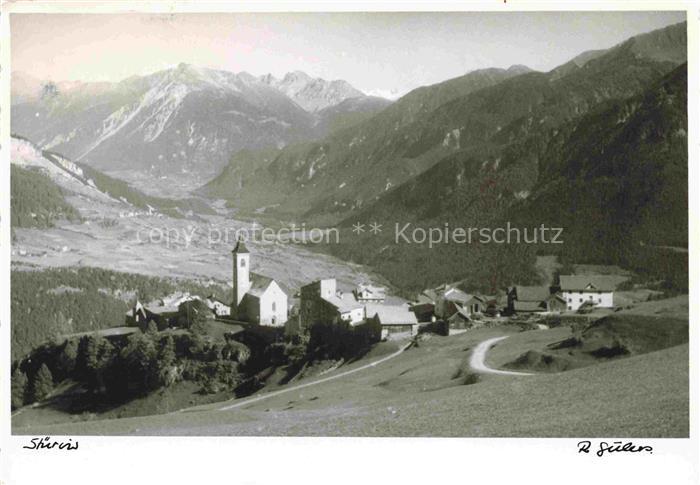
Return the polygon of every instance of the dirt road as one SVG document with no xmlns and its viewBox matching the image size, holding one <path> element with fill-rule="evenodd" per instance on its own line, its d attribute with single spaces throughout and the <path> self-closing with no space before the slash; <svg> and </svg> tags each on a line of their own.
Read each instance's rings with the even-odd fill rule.
<svg viewBox="0 0 700 485">
<path fill-rule="evenodd" d="M 472 353 L 469 363 L 471 368 L 476 372 L 503 375 L 518 375 L 522 376 L 533 375 L 529 373 L 510 371 L 499 370 L 488 367 L 485 362 L 487 351 L 497 343 L 509 337 L 507 336 L 502 336 L 489 339 L 479 343 Z"/>
</svg>

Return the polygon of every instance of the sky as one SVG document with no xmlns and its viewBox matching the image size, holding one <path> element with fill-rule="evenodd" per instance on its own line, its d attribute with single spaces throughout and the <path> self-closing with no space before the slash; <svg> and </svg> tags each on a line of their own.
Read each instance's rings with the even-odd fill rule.
<svg viewBox="0 0 700 485">
<path fill-rule="evenodd" d="M 290 71 L 299 70 L 324 79 L 343 79 L 366 93 L 395 97 L 419 86 L 436 83 L 476 69 L 521 64 L 540 71 L 550 70 L 586 50 L 608 48 L 632 36 L 685 20 L 685 12 L 482 12 L 394 13 L 299 13 L 65 14 L 11 14 L 11 68 L 42 80 L 118 81 L 132 75 L 143 75 L 174 66 L 181 62 L 236 72 L 245 71 L 255 75 L 271 73 L 279 77 Z"/>
</svg>

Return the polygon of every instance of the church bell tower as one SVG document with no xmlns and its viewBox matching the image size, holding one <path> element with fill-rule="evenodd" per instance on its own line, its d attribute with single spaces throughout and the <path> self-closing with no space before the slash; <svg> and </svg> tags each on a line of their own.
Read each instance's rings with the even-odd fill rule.
<svg viewBox="0 0 700 485">
<path fill-rule="evenodd" d="M 232 315 L 238 315 L 238 307 L 245 294 L 249 291 L 251 286 L 250 277 L 250 254 L 241 238 L 239 238 L 232 252 L 233 260 L 233 291 L 234 299 L 231 306 Z"/>
</svg>

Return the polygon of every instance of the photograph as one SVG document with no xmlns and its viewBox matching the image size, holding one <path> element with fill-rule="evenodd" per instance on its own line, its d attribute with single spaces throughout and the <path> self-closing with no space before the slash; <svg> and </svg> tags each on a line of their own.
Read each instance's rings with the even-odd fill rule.
<svg viewBox="0 0 700 485">
<path fill-rule="evenodd" d="M 2 327 L 9 340 L 3 368 L 9 435 L 26 449 L 19 457 L 80 457 L 92 437 L 170 437 L 172 446 L 197 443 L 245 448 L 247 441 L 200 439 L 210 437 L 388 438 L 387 450 L 409 438 L 500 438 L 566 438 L 566 452 L 589 465 L 596 460 L 652 460 L 665 454 L 647 441 L 668 438 L 666 447 L 697 445 L 697 403 L 692 404 L 697 344 L 690 337 L 689 212 L 689 152 L 697 164 L 697 13 L 687 9 L 517 10 L 493 1 L 493 11 L 454 9 L 387 11 L 332 10 L 220 11 L 216 9 L 52 10 L 29 7 L 3 12 L 6 97 L 2 149 L 8 178 L 2 222 L 9 241 Z M 458 445 L 462 441 L 434 440 L 432 446 Z M 438 466 L 441 458 L 425 457 L 425 466 Z M 598 438 L 610 456 L 600 459 Z"/>
</svg>

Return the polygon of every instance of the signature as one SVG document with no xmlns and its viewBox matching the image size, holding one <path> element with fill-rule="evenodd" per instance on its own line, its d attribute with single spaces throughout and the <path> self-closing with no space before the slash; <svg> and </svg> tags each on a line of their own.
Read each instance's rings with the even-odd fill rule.
<svg viewBox="0 0 700 485">
<path fill-rule="evenodd" d="M 71 450 L 77 450 L 79 445 L 78 441 L 73 442 L 70 438 L 66 441 L 52 440 L 49 436 L 41 438 L 33 438 L 29 441 L 32 444 L 23 446 L 24 449 L 37 450 L 48 449 Z"/>
<path fill-rule="evenodd" d="M 620 441 L 615 441 L 610 444 L 602 440 L 599 444 L 599 449 L 595 452 L 596 456 L 601 457 L 607 453 L 609 454 L 623 452 L 637 453 L 644 452 L 651 454 L 653 453 L 653 447 L 648 445 L 636 445 L 631 442 L 623 443 Z M 592 441 L 581 441 L 577 443 L 578 449 L 578 453 L 590 453 L 590 449 L 592 445 Z"/>
</svg>

